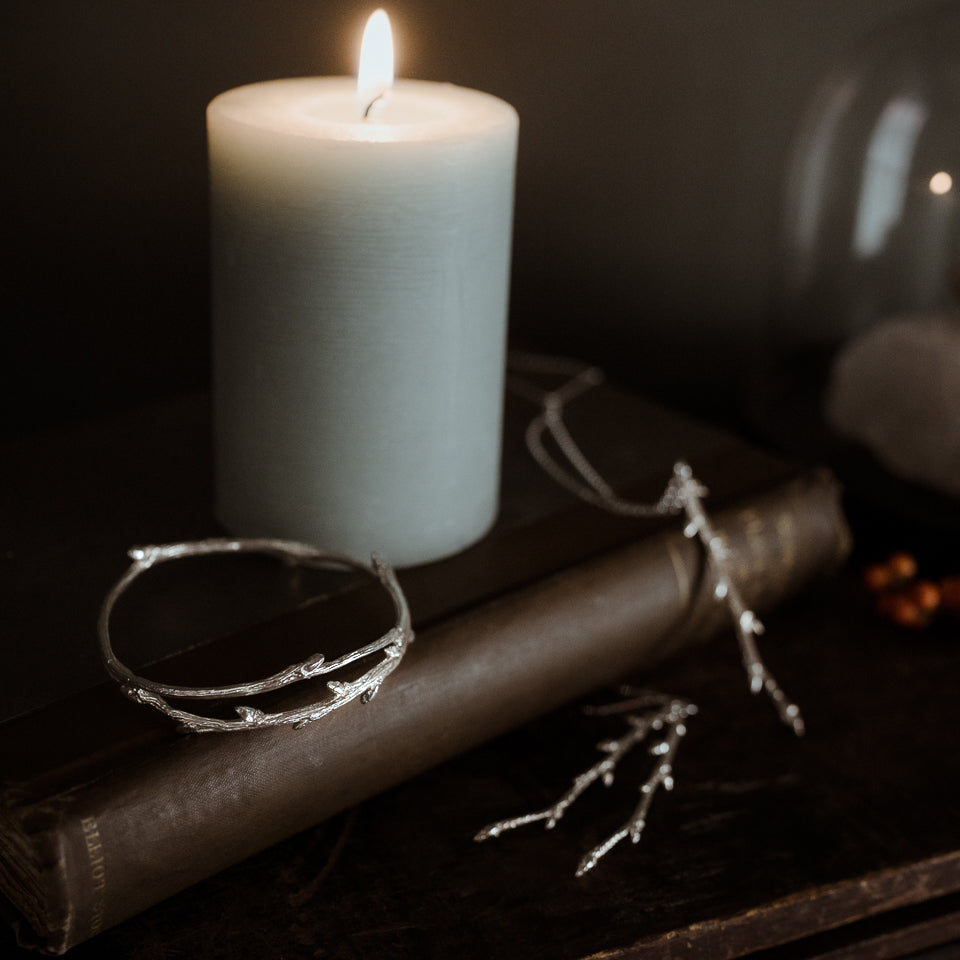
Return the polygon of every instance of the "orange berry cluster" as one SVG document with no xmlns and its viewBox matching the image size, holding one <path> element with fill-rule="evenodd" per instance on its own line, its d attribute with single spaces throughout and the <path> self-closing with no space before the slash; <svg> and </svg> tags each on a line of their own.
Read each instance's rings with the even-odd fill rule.
<svg viewBox="0 0 960 960">
<path fill-rule="evenodd" d="M 877 609 L 881 616 L 900 626 L 910 628 L 926 627 L 940 610 L 960 614 L 960 575 L 951 575 L 936 582 L 918 577 L 918 563 L 910 553 L 897 552 L 890 555 L 885 561 L 869 564 L 863 572 L 864 585 L 875 596 Z"/>
</svg>

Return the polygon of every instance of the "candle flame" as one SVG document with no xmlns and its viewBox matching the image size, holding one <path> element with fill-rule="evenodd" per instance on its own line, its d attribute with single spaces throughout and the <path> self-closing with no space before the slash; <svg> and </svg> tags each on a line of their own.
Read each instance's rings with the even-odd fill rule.
<svg viewBox="0 0 960 960">
<path fill-rule="evenodd" d="M 393 43 L 389 19 L 384 9 L 377 9 L 371 14 L 366 25 L 362 41 L 357 83 L 358 106 L 364 119 L 368 117 L 375 105 L 382 100 L 393 85 L 394 77 L 394 60 Z"/>
</svg>

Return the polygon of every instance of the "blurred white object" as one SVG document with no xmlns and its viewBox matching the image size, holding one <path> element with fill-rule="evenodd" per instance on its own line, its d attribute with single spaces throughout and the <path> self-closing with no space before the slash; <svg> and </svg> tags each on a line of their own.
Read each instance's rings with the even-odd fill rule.
<svg viewBox="0 0 960 960">
<path fill-rule="evenodd" d="M 950 494 L 960 495 L 960 315 L 938 314 L 897 317 L 877 324 L 849 340 L 836 356 L 824 402 L 824 415 L 833 430 L 866 446 L 889 471 L 910 480 L 926 484 Z"/>
</svg>

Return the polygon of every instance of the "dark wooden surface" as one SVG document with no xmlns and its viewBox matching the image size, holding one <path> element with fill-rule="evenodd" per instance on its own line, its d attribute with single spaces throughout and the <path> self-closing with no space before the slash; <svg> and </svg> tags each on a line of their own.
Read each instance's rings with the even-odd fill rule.
<svg viewBox="0 0 960 960">
<path fill-rule="evenodd" d="M 593 786 L 551 833 L 536 824 L 482 845 L 471 840 L 477 829 L 493 819 L 544 806 L 595 759 L 594 743 L 618 728 L 616 721 L 585 718 L 573 706 L 482 747 L 201 884 L 71 951 L 75 958 L 298 958 L 525 957 L 735 958 L 755 954 L 768 960 L 839 957 L 892 958 L 960 937 L 960 839 L 956 811 L 960 787 L 960 698 L 955 696 L 959 653 L 957 625 L 945 622 L 925 633 L 904 633 L 875 620 L 851 574 L 771 615 L 763 645 L 769 664 L 806 712 L 808 735 L 797 741 L 777 720 L 765 698 L 749 696 L 732 637 L 727 636 L 660 668 L 648 684 L 696 699 L 701 708 L 676 763 L 675 792 L 658 795 L 641 845 L 616 847 L 585 879 L 573 878 L 579 856 L 617 827 L 632 809 L 646 760 L 640 755 L 624 767 L 612 789 Z M 0 946 L 16 957 L 4 930 Z"/>
</svg>

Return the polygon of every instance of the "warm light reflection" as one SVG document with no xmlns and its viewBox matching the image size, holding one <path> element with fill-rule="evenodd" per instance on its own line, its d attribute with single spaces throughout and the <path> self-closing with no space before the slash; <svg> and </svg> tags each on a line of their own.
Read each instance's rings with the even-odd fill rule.
<svg viewBox="0 0 960 960">
<path fill-rule="evenodd" d="M 929 184 L 929 188 L 932 193 L 938 195 L 943 195 L 947 193 L 952 189 L 953 183 L 952 175 L 945 171 L 939 171 L 930 178 Z"/>
<path fill-rule="evenodd" d="M 361 114 L 365 119 L 375 110 L 392 86 L 394 79 L 394 60 L 393 43 L 389 19 L 384 9 L 378 9 L 369 17 L 363 36 L 357 82 L 357 92 L 358 106 Z"/>
</svg>

